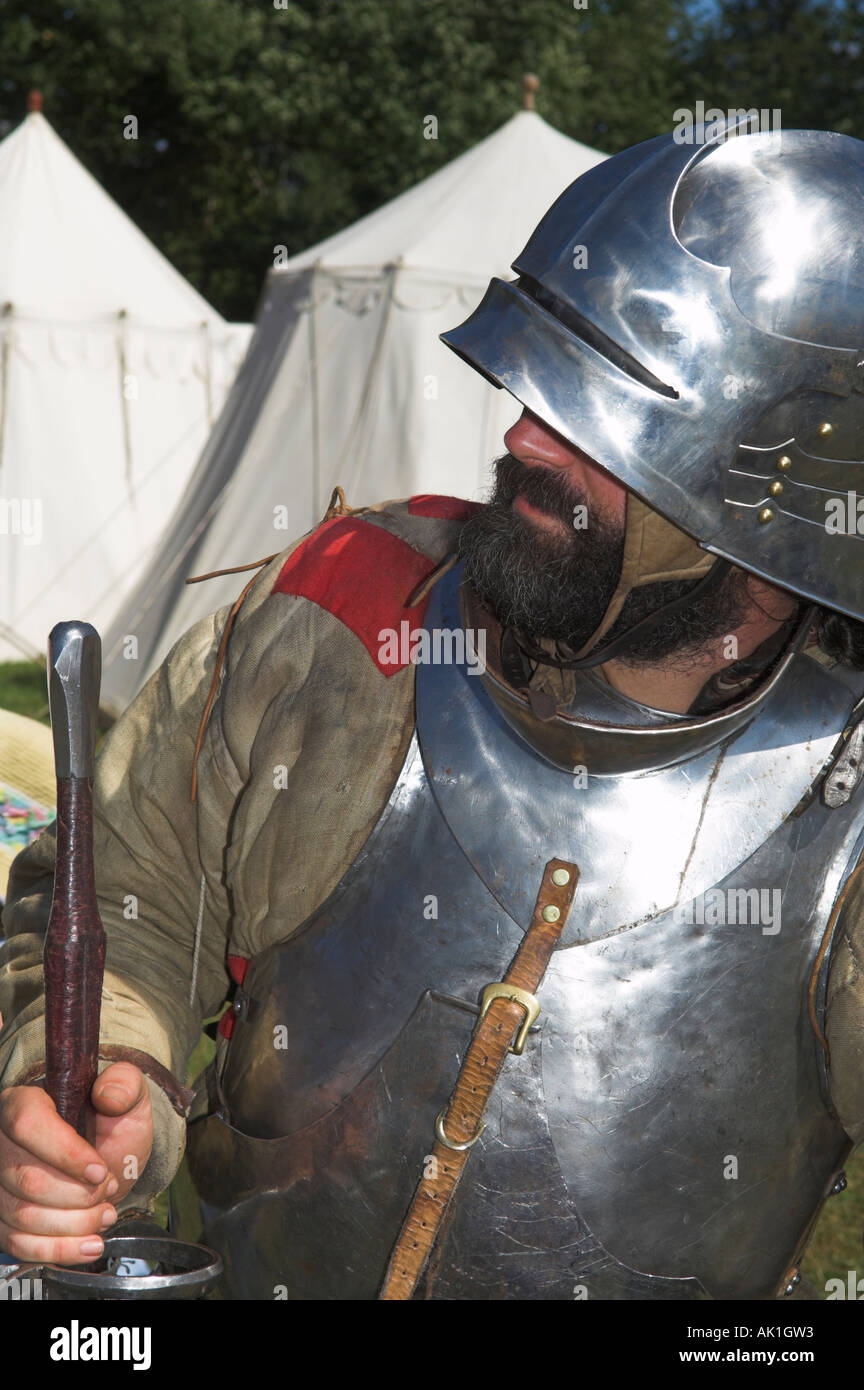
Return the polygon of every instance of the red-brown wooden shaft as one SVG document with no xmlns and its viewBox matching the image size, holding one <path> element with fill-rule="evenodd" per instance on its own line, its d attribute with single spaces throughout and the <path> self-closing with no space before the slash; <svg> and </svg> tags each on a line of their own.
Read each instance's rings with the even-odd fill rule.
<svg viewBox="0 0 864 1390">
<path fill-rule="evenodd" d="M 105 956 L 105 936 L 99 915 L 95 891 L 93 849 L 93 779 L 74 777 L 57 779 L 57 842 L 54 895 L 43 952 L 46 1000 L 46 1088 L 62 1118 L 84 1135 L 87 1111 L 86 1106 L 97 1071 L 100 1010 Z"/>
</svg>

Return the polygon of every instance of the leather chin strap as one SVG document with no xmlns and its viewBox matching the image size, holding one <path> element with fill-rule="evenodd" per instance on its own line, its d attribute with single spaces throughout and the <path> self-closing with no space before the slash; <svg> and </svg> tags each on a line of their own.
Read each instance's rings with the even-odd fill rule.
<svg viewBox="0 0 864 1390">
<path fill-rule="evenodd" d="M 688 608 L 696 600 L 718 587 L 732 568 L 731 562 L 717 558 L 707 574 L 684 595 L 667 603 L 639 621 L 612 640 L 597 647 L 586 656 L 567 659 L 557 658 L 520 635 L 513 636 L 521 651 L 532 659 L 561 669 L 580 670 L 592 668 L 612 659 L 630 646 L 635 638 L 650 632 L 667 617 Z"/>
<path fill-rule="evenodd" d="M 574 654 L 579 660 L 594 649 L 616 621 L 631 590 L 638 587 L 659 582 L 701 579 L 711 571 L 716 559 L 688 535 L 649 507 L 633 493 L 629 493 L 627 499 L 624 549 L 618 584 L 602 620 L 582 649 Z"/>
<path fill-rule="evenodd" d="M 723 581 L 731 568 L 731 562 L 716 558 L 685 533 L 650 508 L 632 492 L 627 497 L 624 551 L 618 584 L 600 624 L 582 648 L 570 659 L 556 657 L 522 634 L 507 629 L 502 639 L 501 657 L 503 666 L 516 676 L 521 653 L 535 661 L 561 669 L 580 670 L 600 665 L 624 651 L 635 638 L 649 632 L 668 616 L 683 610 Z M 664 605 L 605 645 L 601 640 L 616 621 L 630 592 L 647 584 L 694 579 L 694 585 L 685 595 Z"/>
</svg>

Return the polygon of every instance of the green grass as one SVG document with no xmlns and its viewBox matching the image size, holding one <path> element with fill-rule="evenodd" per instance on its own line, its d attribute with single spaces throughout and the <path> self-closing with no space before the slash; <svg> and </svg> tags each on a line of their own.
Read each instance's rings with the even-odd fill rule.
<svg viewBox="0 0 864 1390">
<path fill-rule="evenodd" d="M 50 722 L 45 668 L 37 662 L 18 661 L 0 663 L 0 708 L 32 718 L 49 726 Z M 115 720 L 100 709 L 97 724 L 98 731 L 101 736 L 109 729 Z"/>
<path fill-rule="evenodd" d="M 36 662 L 18 661 L 0 663 L 0 708 L 36 719 L 46 724 L 50 723 L 45 669 Z"/>
<path fill-rule="evenodd" d="M 192 1084 L 211 1061 L 216 1051 L 216 1044 L 210 1037 L 202 1033 L 201 1037 L 189 1060 L 187 1080 L 187 1084 Z M 212 1022 L 216 1020 L 209 1020 L 205 1022 Z"/>
<path fill-rule="evenodd" d="M 826 1299 L 825 1286 L 828 1279 L 840 1277 L 846 1283 L 847 1270 L 859 1271 L 859 1277 L 864 1277 L 864 1249 L 862 1245 L 862 1231 L 864 1227 L 864 1148 L 859 1148 L 847 1162 L 845 1170 L 848 1182 L 847 1190 L 828 1199 L 824 1206 L 802 1265 L 802 1274 L 814 1284 L 822 1299 Z"/>
<path fill-rule="evenodd" d="M 200 1237 L 200 1215 L 197 1195 L 184 1157 L 180 1167 L 171 1184 L 156 1200 L 154 1211 L 155 1218 L 167 1227 L 169 1216 L 169 1194 L 174 1217 L 173 1225 L 174 1233 L 181 1239 L 195 1241 Z M 190 1058 L 187 1070 L 187 1085 L 193 1085 L 216 1053 L 216 1043 L 203 1032 Z"/>
</svg>

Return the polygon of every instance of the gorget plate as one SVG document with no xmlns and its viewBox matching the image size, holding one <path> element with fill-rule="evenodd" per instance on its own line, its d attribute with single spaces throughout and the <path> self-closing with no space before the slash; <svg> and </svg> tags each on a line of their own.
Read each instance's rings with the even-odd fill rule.
<svg viewBox="0 0 864 1390">
<path fill-rule="evenodd" d="M 565 947 L 615 934 L 700 895 L 722 880 L 764 843 L 803 800 L 828 762 L 856 699 L 847 671 L 833 674 L 806 656 L 798 656 L 771 699 L 739 734 L 670 768 L 616 777 L 574 777 L 543 760 L 508 727 L 486 692 L 481 679 L 462 664 L 420 664 L 417 671 L 417 728 L 425 769 L 440 809 L 462 850 L 503 908 L 525 929 L 529 923 L 543 866 L 554 855 L 580 865 L 578 902 L 561 942 Z M 442 577 L 431 593 L 425 628 L 456 630 L 462 626 L 458 600 L 461 565 Z"/>
</svg>

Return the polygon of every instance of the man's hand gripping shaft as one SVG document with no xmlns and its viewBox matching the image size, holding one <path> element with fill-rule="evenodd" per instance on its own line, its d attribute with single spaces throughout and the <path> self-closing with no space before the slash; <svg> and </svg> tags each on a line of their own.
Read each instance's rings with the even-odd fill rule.
<svg viewBox="0 0 864 1390">
<path fill-rule="evenodd" d="M 19 1260 L 78 1264 L 96 1260 L 103 1250 L 101 1232 L 116 1221 L 116 1211 L 106 1200 L 127 1194 L 149 1158 L 153 1135 L 149 1094 L 143 1073 L 131 1063 L 115 1063 L 97 1078 L 99 1022 L 105 943 L 96 901 L 92 850 L 94 754 L 101 663 L 98 633 L 86 623 L 67 623 L 56 626 L 49 639 L 48 676 L 57 776 L 57 846 L 54 893 L 44 952 L 46 1040 L 45 1091 L 33 1086 L 11 1087 L 0 1094 L 0 1247 Z"/>
</svg>

